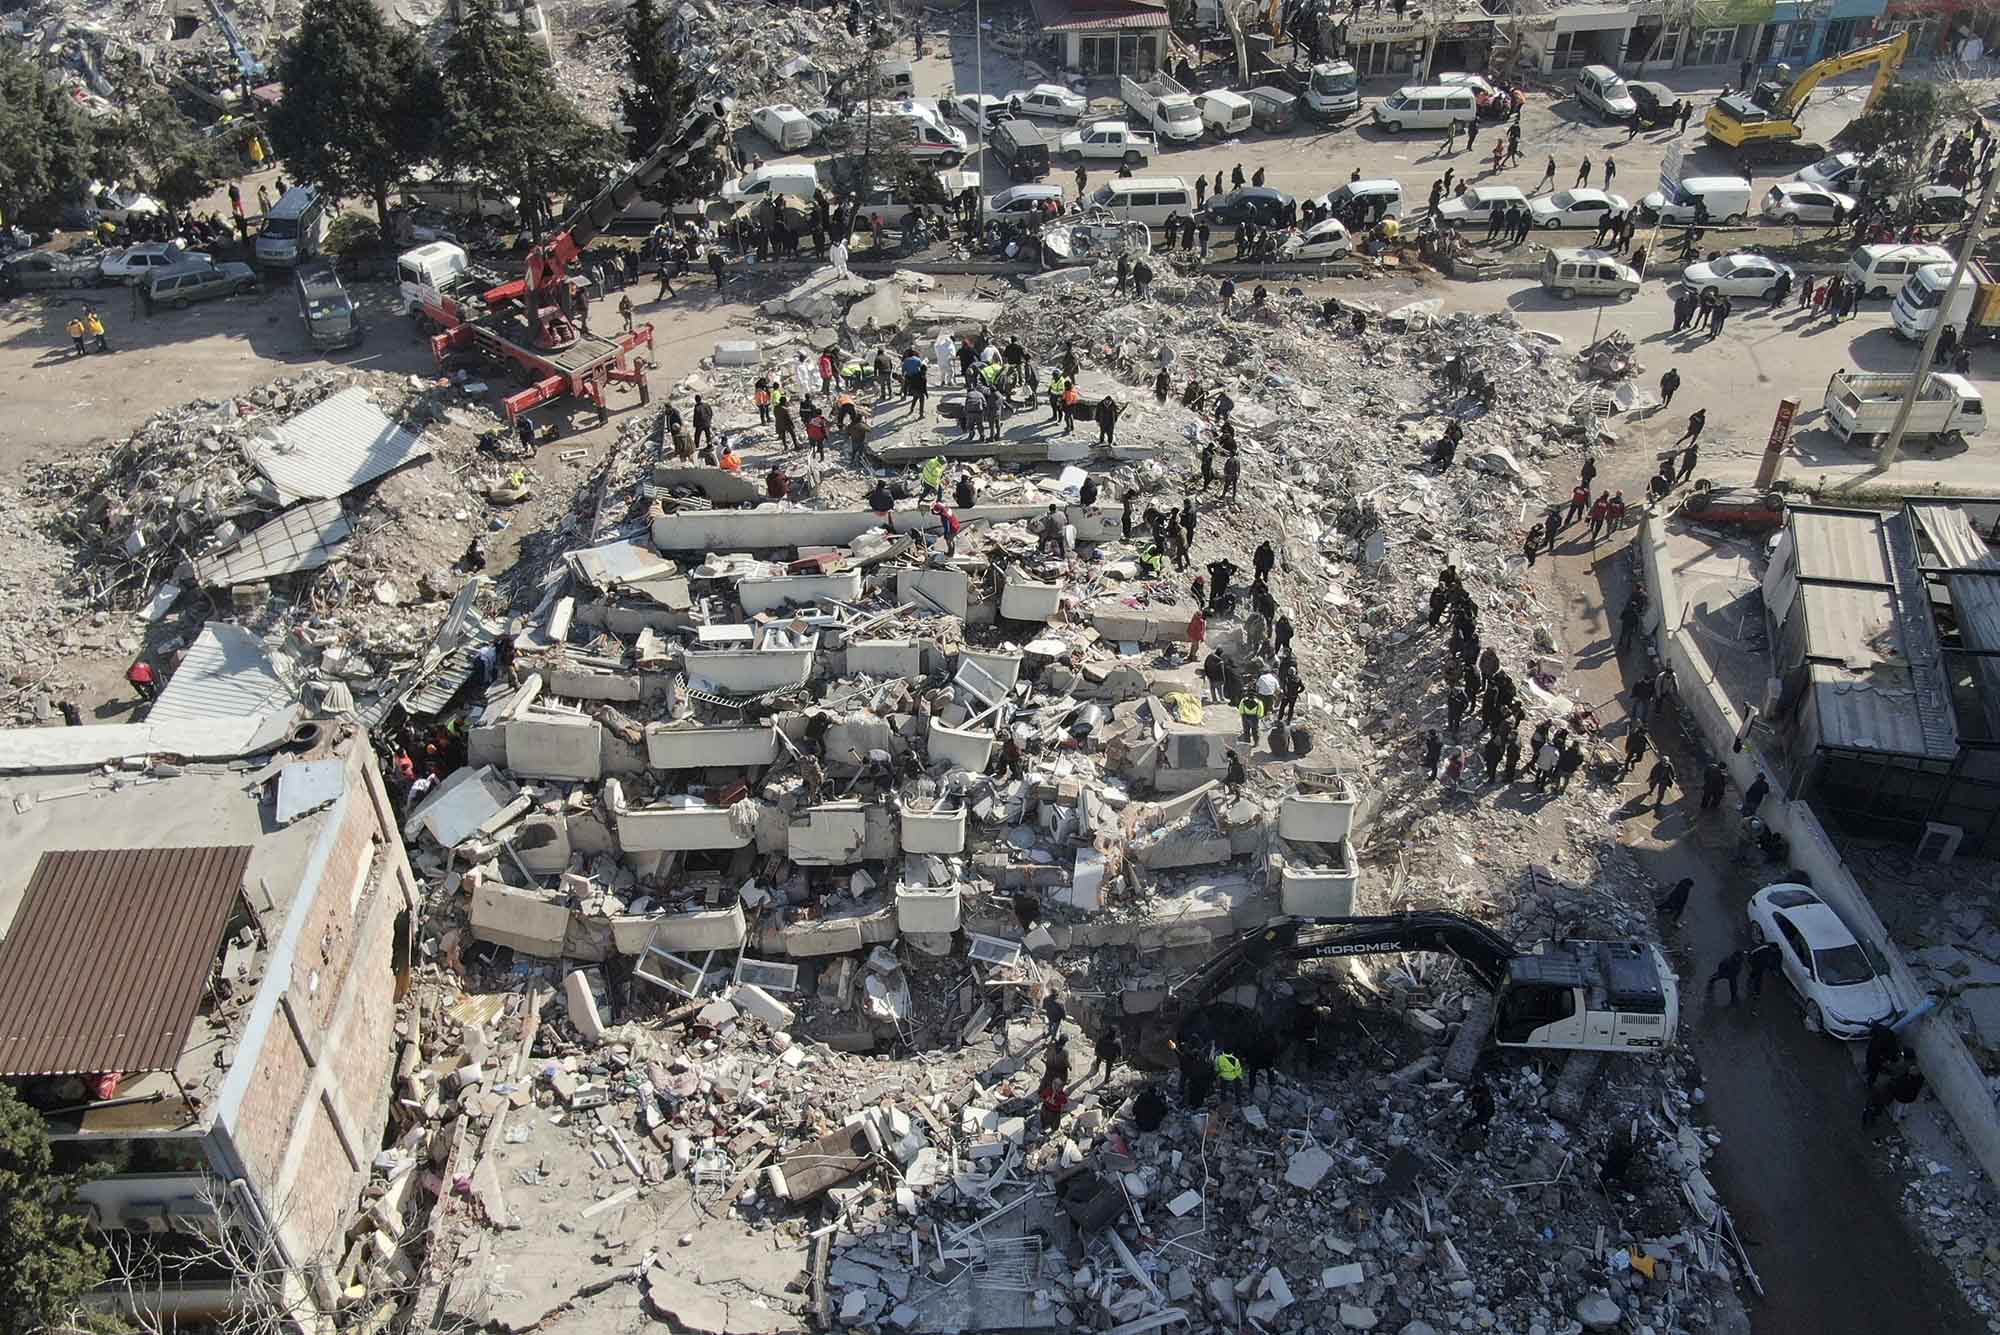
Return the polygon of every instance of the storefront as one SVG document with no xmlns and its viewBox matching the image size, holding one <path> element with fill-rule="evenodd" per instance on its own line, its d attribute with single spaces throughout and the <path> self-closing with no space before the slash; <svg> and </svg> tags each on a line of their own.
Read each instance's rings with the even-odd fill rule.
<svg viewBox="0 0 2000 1335">
<path fill-rule="evenodd" d="M 1171 23 L 1166 7 L 1129 0 L 1101 0 L 1085 5 L 1072 6 L 1067 0 L 1034 0 L 1035 16 L 1043 32 L 1057 41 L 1063 68 L 1080 70 L 1090 77 L 1114 78 L 1123 74 L 1145 80 L 1160 71 Z"/>
<path fill-rule="evenodd" d="M 1772 22 L 1777 10 L 1776 0 L 1720 0 L 1700 7 L 1697 12 L 1703 24 L 1694 31 L 1685 51 L 1683 62 L 1685 66 L 1725 66 L 1742 62 L 1755 56 L 1767 26 Z"/>
<path fill-rule="evenodd" d="M 1443 72 L 1486 73 L 1489 69 L 1495 32 L 1494 21 L 1489 17 L 1457 19 L 1439 24 L 1428 69 L 1432 75 Z"/>
<path fill-rule="evenodd" d="M 1365 15 L 1350 19 L 1341 26 L 1347 50 L 1346 59 L 1352 62 L 1362 77 L 1401 77 L 1422 75 L 1431 26 L 1426 19 Z"/>
<path fill-rule="evenodd" d="M 1872 39 L 1876 19 L 1882 14 L 1885 0 L 1834 0 L 1830 7 L 1822 0 L 1778 0 L 1772 21 L 1763 28 L 1758 62 L 1763 65 L 1783 63 L 1799 70 L 1821 59 L 1864 44 Z"/>
</svg>

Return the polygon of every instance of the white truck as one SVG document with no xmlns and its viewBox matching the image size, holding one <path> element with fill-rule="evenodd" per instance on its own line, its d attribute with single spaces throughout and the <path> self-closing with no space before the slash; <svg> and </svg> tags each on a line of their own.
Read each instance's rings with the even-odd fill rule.
<svg viewBox="0 0 2000 1335">
<path fill-rule="evenodd" d="M 1314 65 L 1306 82 L 1305 101 L 1308 114 L 1315 118 L 1324 120 L 1360 110 L 1359 78 L 1355 67 L 1348 61 L 1334 61 Z"/>
<path fill-rule="evenodd" d="M 1838 371 L 1830 379 L 1823 399 L 1829 424 L 1842 439 L 1867 443 L 1890 432 L 1911 379 L 1910 373 Z M 1959 375 L 1940 372 L 1929 375 L 1922 392 L 1912 407 L 1906 431 L 1907 437 L 1939 439 L 1982 435 L 1985 424 L 1982 396 L 1975 386 Z"/>
<path fill-rule="evenodd" d="M 1201 110 L 1183 86 L 1169 76 L 1162 74 L 1143 82 L 1121 75 L 1121 93 L 1124 104 L 1136 115 L 1144 119 L 1162 137 L 1177 144 L 1199 141 L 1205 129 Z"/>
<path fill-rule="evenodd" d="M 1103 121 L 1064 134 L 1058 146 L 1057 155 L 1068 164 L 1078 165 L 1086 161 L 1111 161 L 1134 167 L 1146 164 L 1158 147 L 1158 137 L 1153 133 L 1131 129 L 1124 121 Z"/>
<path fill-rule="evenodd" d="M 1961 342 L 1991 336 L 2000 323 L 2000 281 L 1981 260 L 1972 260 L 1955 290 L 1950 290 L 1954 264 L 1925 265 L 1911 273 L 1893 302 L 1891 314 L 1895 333 L 1908 340 L 1922 341 L 1940 317 L 1955 330 Z"/>
</svg>

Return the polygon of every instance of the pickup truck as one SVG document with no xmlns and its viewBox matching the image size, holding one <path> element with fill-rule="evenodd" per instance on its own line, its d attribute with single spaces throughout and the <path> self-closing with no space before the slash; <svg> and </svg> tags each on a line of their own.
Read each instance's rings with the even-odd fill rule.
<svg viewBox="0 0 2000 1335">
<path fill-rule="evenodd" d="M 1167 140 L 1179 143 L 1190 143 L 1200 140 L 1205 129 L 1201 110 L 1183 86 L 1169 76 L 1160 75 L 1141 82 L 1128 76 L 1121 76 L 1121 93 L 1124 104 Z"/>
<path fill-rule="evenodd" d="M 1134 167 L 1146 164 L 1159 145 L 1156 134 L 1131 129 L 1124 121 L 1104 121 L 1067 133 L 1061 139 L 1057 152 L 1062 161 L 1076 166 L 1086 161 L 1113 161 Z"/>
<path fill-rule="evenodd" d="M 1823 400 L 1829 423 L 1841 439 L 1868 443 L 1890 432 L 1909 384 L 1910 373 L 1839 371 L 1831 377 Z M 1936 439 L 1982 435 L 1986 421 L 1981 393 L 1961 376 L 1940 372 L 1929 375 L 1912 409 L 1905 433 L 1909 437 Z"/>
</svg>

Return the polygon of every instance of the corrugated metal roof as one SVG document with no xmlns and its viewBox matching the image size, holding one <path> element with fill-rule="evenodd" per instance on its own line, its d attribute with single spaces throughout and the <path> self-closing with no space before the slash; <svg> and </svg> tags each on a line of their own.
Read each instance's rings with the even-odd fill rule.
<svg viewBox="0 0 2000 1335">
<path fill-rule="evenodd" d="M 1172 20 L 1165 6 L 1136 3 L 1110 3 L 1100 0 L 1095 5 L 1073 4 L 1068 0 L 1033 0 L 1033 9 L 1038 26 L 1045 31 L 1069 31 L 1091 29 L 1117 29 L 1167 27 Z"/>
<path fill-rule="evenodd" d="M 1857 671 L 1827 663 L 1814 663 L 1808 667 L 1821 727 L 1822 746 L 1905 755 L 1925 755 L 1924 735 L 1917 694 L 1907 670 L 1885 668 Z"/>
<path fill-rule="evenodd" d="M 242 446 L 249 462 L 276 485 L 284 501 L 334 498 L 431 451 L 421 434 L 398 425 L 374 404 L 363 387 L 347 388 Z"/>
<path fill-rule="evenodd" d="M 1947 502 L 1909 502 L 1905 510 L 1937 556 L 1935 564 L 1944 568 L 1980 572 L 1944 576 L 1961 639 L 1968 650 L 2000 651 L 2000 562 L 1965 509 Z M 1970 657 L 1983 724 L 1988 735 L 2000 736 L 2000 660 L 1981 656 Z"/>
<path fill-rule="evenodd" d="M 1886 541 L 1882 532 L 1883 516 L 1869 512 L 1837 511 L 1799 507 L 1791 512 L 1791 527 L 1796 541 L 1796 564 L 1801 580 L 1834 579 L 1889 586 L 1891 581 Z"/>
<path fill-rule="evenodd" d="M 1856 671 L 1879 665 L 1902 667 L 1908 662 L 1899 642 L 1898 623 L 1891 589 L 1866 588 L 1843 585 L 1809 584 L 1802 586 L 1807 617 L 1807 654 L 1811 658 L 1836 661 Z"/>
<path fill-rule="evenodd" d="M 279 675 L 268 650 L 257 636 L 230 623 L 209 623 L 185 653 L 183 659 L 148 711 L 147 722 L 163 723 L 207 719 L 228 719 L 281 712 L 299 704 L 297 694 Z"/>
<path fill-rule="evenodd" d="M 195 561 L 195 574 L 204 587 L 219 588 L 322 567 L 338 556 L 353 527 L 337 499 L 315 501 L 287 509 L 222 552 Z"/>
<path fill-rule="evenodd" d="M 251 854 L 249 846 L 45 852 L 42 856 L 0 952 L 0 1075 L 23 1076 L 171 1070 L 186 1041 Z"/>
</svg>

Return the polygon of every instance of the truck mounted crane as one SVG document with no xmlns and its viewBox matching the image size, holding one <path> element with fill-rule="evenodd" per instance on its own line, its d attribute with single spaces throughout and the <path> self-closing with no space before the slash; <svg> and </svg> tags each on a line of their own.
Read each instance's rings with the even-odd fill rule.
<svg viewBox="0 0 2000 1335">
<path fill-rule="evenodd" d="M 469 353 L 512 370 L 527 386 L 504 400 L 508 419 L 565 395 L 587 399 L 608 415 L 605 392 L 612 381 L 638 385 L 644 402 L 649 398 L 645 363 L 631 354 L 653 347 L 651 323 L 611 338 L 585 333 L 577 313 L 585 281 L 568 270 L 643 190 L 671 172 L 688 167 L 723 134 L 730 105 L 726 99 L 693 112 L 642 159 L 575 212 L 549 237 L 528 250 L 523 276 L 508 281 L 471 263 L 459 245 L 436 241 L 399 255 L 398 266 L 404 301 L 439 330 L 432 338 L 433 355 L 442 369 L 453 356 Z"/>
</svg>

